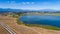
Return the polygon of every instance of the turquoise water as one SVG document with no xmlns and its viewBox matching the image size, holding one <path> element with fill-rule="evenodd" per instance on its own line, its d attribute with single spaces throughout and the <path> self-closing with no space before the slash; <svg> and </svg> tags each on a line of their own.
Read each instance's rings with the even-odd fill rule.
<svg viewBox="0 0 60 34">
<path fill-rule="evenodd" d="M 21 18 L 18 18 L 26 24 L 39 24 L 48 25 L 60 27 L 60 16 L 45 16 L 33 15 L 27 15 L 20 17 Z"/>
</svg>

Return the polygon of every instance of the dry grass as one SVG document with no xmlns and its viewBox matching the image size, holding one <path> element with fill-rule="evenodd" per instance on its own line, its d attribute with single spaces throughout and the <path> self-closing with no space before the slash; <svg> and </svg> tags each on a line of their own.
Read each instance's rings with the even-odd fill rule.
<svg viewBox="0 0 60 34">
<path fill-rule="evenodd" d="M 18 25 L 15 18 L 6 16 L 0 16 L 0 22 L 1 22 L 9 26 L 12 30 L 16 32 L 16 34 L 41 34 L 39 33 L 44 34 L 60 34 L 60 31 L 50 30 L 45 29 L 38 27 L 29 27 L 22 25 Z M 0 29 L 0 31 L 1 31 L 1 30 Z M 0 32 L 0 34 L 1 34 L 1 33 Z"/>
<path fill-rule="evenodd" d="M 16 19 L 11 17 L 5 16 L 0 16 L 0 22 L 1 22 L 7 25 L 14 31 L 18 34 L 38 34 L 38 33 L 27 27 L 19 25 L 16 23 Z"/>
<path fill-rule="evenodd" d="M 0 34 L 9 34 L 9 32 L 4 29 L 4 28 L 0 26 Z"/>
<path fill-rule="evenodd" d="M 50 30 L 38 27 L 31 27 L 34 29 L 39 32 L 41 32 L 41 34 L 60 34 L 60 31 L 52 30 Z"/>
</svg>

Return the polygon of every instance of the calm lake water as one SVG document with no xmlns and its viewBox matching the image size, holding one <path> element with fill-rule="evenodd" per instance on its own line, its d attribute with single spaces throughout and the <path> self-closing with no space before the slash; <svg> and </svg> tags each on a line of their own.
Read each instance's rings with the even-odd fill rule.
<svg viewBox="0 0 60 34">
<path fill-rule="evenodd" d="M 26 24 L 39 24 L 48 25 L 60 27 L 60 16 L 45 16 L 33 15 L 27 15 L 20 17 L 21 18 L 18 18 Z"/>
</svg>

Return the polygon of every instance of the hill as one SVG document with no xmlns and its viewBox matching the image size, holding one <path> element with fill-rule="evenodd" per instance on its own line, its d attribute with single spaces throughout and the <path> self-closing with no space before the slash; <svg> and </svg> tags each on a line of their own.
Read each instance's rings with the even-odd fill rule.
<svg viewBox="0 0 60 34">
<path fill-rule="evenodd" d="M 36 10 L 29 10 L 17 9 L 5 8 L 6 9 L 0 8 L 0 13 L 4 13 L 11 12 L 60 12 L 60 10 L 58 10 L 48 9 Z"/>
</svg>

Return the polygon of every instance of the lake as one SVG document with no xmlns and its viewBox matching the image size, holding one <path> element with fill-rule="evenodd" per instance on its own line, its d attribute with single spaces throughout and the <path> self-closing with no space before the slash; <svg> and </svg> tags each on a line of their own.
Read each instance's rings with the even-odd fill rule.
<svg viewBox="0 0 60 34">
<path fill-rule="evenodd" d="M 42 16 L 38 15 L 26 15 L 19 18 L 19 19 L 25 23 L 26 24 L 37 24 L 48 25 L 60 27 L 60 16 L 48 16 L 40 15 Z"/>
</svg>

